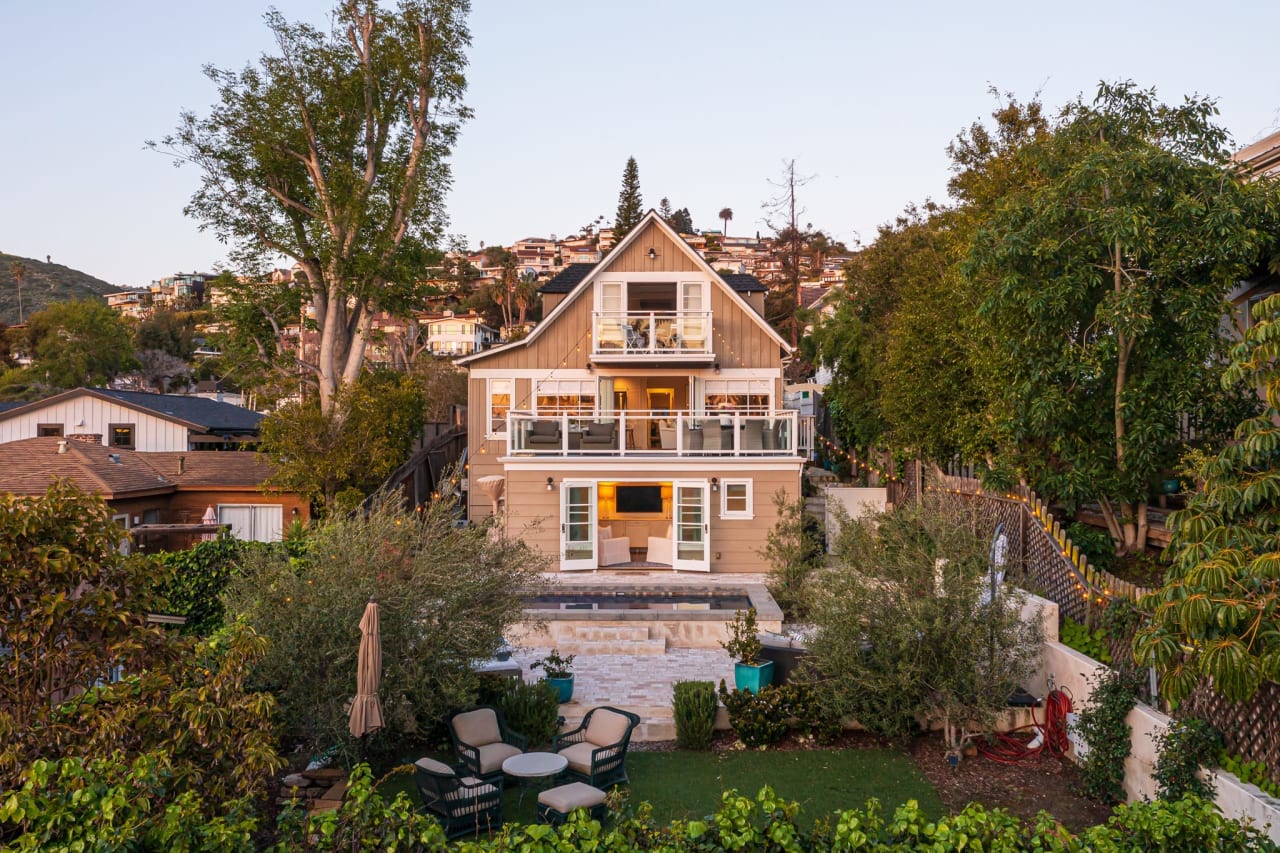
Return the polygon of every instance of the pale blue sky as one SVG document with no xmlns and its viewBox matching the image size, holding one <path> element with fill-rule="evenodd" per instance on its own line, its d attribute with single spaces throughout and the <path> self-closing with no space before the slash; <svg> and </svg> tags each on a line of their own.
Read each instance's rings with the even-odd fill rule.
<svg viewBox="0 0 1280 853">
<path fill-rule="evenodd" d="M 786 157 L 814 179 L 803 191 L 804 220 L 846 239 L 868 238 L 908 202 L 944 196 L 948 169 L 945 148 L 958 131 L 993 108 L 989 84 L 1056 107 L 1102 80 L 1131 78 L 1171 101 L 1193 91 L 1218 97 L 1222 123 L 1242 146 L 1280 126 L 1280 85 L 1275 58 L 1280 2 L 877 3 L 720 3 L 479 0 L 473 13 L 469 103 L 476 110 L 453 157 L 455 184 L 448 204 L 452 231 L 491 244 L 533 235 L 567 235 L 600 214 L 612 218 L 625 159 L 637 157 L 646 207 L 668 196 L 676 207 L 689 207 L 698 228 L 719 228 L 718 209 L 733 208 L 732 234 L 764 230 L 761 207 Z M 66 263 L 119 285 L 140 285 L 175 271 L 212 268 L 226 250 L 181 214 L 197 176 L 142 148 L 174 127 L 180 108 L 207 111 L 214 93 L 199 71 L 205 62 L 238 67 L 269 47 L 260 0 L 196 3 L 147 0 L 0 0 L 0 251 Z M 275 4 L 290 17 L 324 22 L 331 2 L 283 0 Z"/>
</svg>

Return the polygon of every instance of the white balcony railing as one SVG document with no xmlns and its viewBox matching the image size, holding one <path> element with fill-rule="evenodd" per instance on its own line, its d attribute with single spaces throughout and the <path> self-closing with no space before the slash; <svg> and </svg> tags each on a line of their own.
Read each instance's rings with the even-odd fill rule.
<svg viewBox="0 0 1280 853">
<path fill-rule="evenodd" d="M 711 339 L 712 323 L 711 312 L 663 311 L 635 312 L 602 312 L 593 312 L 593 355 L 600 356 L 638 357 L 710 356 L 712 352 Z"/>
<path fill-rule="evenodd" d="M 689 457 L 762 456 L 795 456 L 798 452 L 798 413 L 791 410 L 779 410 L 766 413 L 734 411 L 708 413 L 624 410 L 587 416 L 510 412 L 507 419 L 508 455 L 516 456 Z"/>
</svg>

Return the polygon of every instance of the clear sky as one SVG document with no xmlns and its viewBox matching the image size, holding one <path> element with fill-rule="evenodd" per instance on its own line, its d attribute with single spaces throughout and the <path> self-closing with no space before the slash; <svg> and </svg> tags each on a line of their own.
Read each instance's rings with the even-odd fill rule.
<svg viewBox="0 0 1280 853">
<path fill-rule="evenodd" d="M 1274 35 L 1280 30 L 1280 2 L 980 2 L 668 2 L 475 0 L 468 103 L 477 111 L 456 148 L 449 229 L 477 243 L 508 243 L 524 236 L 566 236 L 601 214 L 612 218 L 626 157 L 637 157 L 646 208 L 667 195 L 675 207 L 688 207 L 698 228 L 719 228 L 718 209 L 732 207 L 731 234 L 764 232 L 761 209 L 786 158 L 814 179 L 802 190 L 803 218 L 845 240 L 867 239 L 908 202 L 945 196 L 947 142 L 994 107 L 991 85 L 1056 108 L 1102 80 L 1132 79 L 1172 101 L 1194 92 L 1218 98 L 1221 122 L 1242 146 L 1280 127 L 1280 83 Z M 204 3 L 149 0 L 0 0 L 0 251 L 64 263 L 120 285 L 140 285 L 174 272 L 213 268 L 226 250 L 181 213 L 197 177 L 142 146 L 174 128 L 180 109 L 208 110 L 215 93 L 201 73 L 203 63 L 239 67 L 271 46 L 261 18 L 265 0 L 218 0 Z M 278 0 L 286 16 L 325 23 L 330 1 Z"/>
</svg>

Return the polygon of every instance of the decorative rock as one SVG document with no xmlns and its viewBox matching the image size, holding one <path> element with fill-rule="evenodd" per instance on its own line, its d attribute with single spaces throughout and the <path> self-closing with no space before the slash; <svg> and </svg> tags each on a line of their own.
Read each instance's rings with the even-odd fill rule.
<svg viewBox="0 0 1280 853">
<path fill-rule="evenodd" d="M 347 778 L 347 772 L 343 770 L 335 768 L 323 768 L 316 770 L 304 770 L 301 774 L 305 778 L 314 782 L 319 782 L 326 781 L 330 784 L 336 781 Z"/>
<path fill-rule="evenodd" d="M 341 802 L 348 787 L 347 781 L 338 781 L 327 790 L 321 797 L 321 801 L 334 801 Z"/>
<path fill-rule="evenodd" d="M 302 787 L 306 785 L 306 777 L 300 773 L 293 773 L 284 777 L 281 784 L 285 787 Z"/>
</svg>

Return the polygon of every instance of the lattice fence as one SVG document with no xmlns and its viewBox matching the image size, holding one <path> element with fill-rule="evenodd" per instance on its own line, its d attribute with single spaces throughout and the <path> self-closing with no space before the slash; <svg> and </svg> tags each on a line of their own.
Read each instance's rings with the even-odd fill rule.
<svg viewBox="0 0 1280 853">
<path fill-rule="evenodd" d="M 1208 685 L 1200 685 L 1178 711 L 1178 717 L 1197 717 L 1208 722 L 1222 733 L 1228 752 L 1251 761 L 1261 761 L 1266 765 L 1272 779 L 1280 781 L 1280 684 L 1266 681 L 1249 702 L 1232 702 L 1214 693 Z"/>
</svg>

